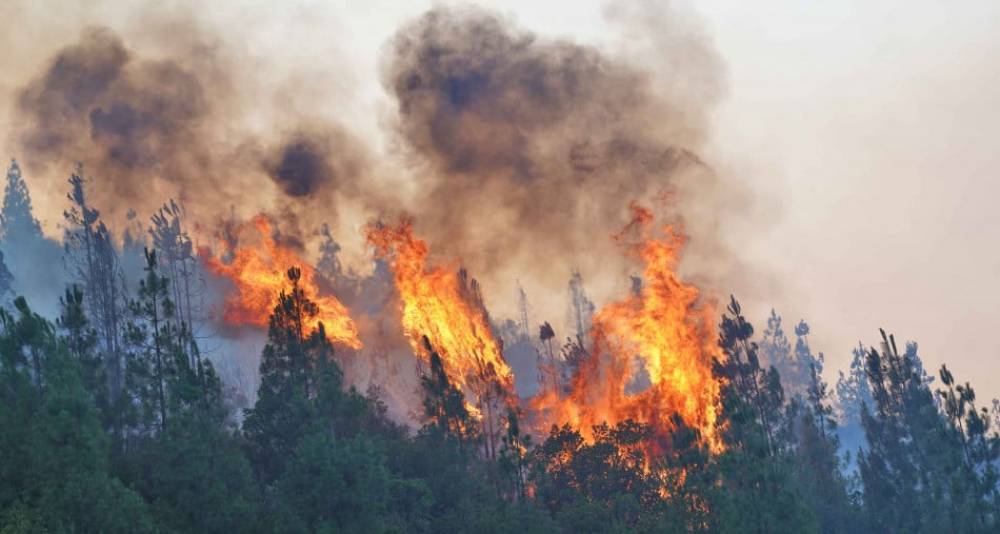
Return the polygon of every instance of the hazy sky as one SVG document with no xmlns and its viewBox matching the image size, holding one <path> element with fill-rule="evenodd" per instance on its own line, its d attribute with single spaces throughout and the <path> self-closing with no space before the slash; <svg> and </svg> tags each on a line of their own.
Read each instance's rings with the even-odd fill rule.
<svg viewBox="0 0 1000 534">
<path fill-rule="evenodd" d="M 993 2 L 868 2 L 782 3 L 783 8 L 751 9 L 736 2 L 708 2 L 701 6 L 731 72 L 730 95 L 719 113 L 715 132 L 718 155 L 742 165 L 758 193 L 777 203 L 775 226 L 751 245 L 753 258 L 770 266 L 789 287 L 773 302 L 788 318 L 807 317 L 812 323 L 816 343 L 836 367 L 845 364 L 852 341 L 875 342 L 879 325 L 901 338 L 918 340 L 925 363 L 935 371 L 943 361 L 980 389 L 980 397 L 1000 395 L 1000 349 L 989 336 L 1000 324 L 1000 216 L 996 206 L 1000 161 L 1000 4 Z"/>
<path fill-rule="evenodd" d="M 1000 3 L 993 1 L 923 1 L 753 2 L 710 0 L 693 4 L 727 67 L 727 96 L 716 111 L 708 162 L 747 183 L 756 198 L 753 232 L 734 227 L 732 245 L 746 262 L 773 275 L 729 289 L 744 299 L 760 329 L 772 304 L 790 323 L 804 317 L 811 323 L 813 347 L 827 354 L 828 369 L 844 368 L 857 341 L 876 343 L 880 325 L 900 338 L 918 340 L 925 363 L 933 371 L 946 361 L 959 379 L 972 381 L 983 398 L 1000 395 L 1000 347 L 987 335 L 1000 325 L 1000 214 L 995 205 L 1000 188 L 996 169 L 1000 167 Z M 261 39 L 299 54 L 330 53 L 351 66 L 341 81 L 355 101 L 346 112 L 353 127 L 370 136 L 378 137 L 380 112 L 388 103 L 377 77 L 378 50 L 399 24 L 434 4 L 418 2 L 256 2 L 256 7 L 206 6 L 220 17 L 252 19 L 264 29 Z M 548 2 L 520 1 L 486 2 L 534 31 L 587 43 L 604 43 L 612 30 L 604 15 L 615 8 L 598 1 Z M 12 63 L 24 68 L 31 42 L 5 42 Z M 79 7 L 80 21 L 110 17 L 115 10 L 106 6 L 98 13 Z M 78 34 L 63 19 L 47 26 L 49 32 L 67 32 L 66 43 Z M 40 206 L 54 206 L 62 193 L 38 191 Z M 9 90 L 15 81 L 0 81 L 0 91 Z"/>
</svg>

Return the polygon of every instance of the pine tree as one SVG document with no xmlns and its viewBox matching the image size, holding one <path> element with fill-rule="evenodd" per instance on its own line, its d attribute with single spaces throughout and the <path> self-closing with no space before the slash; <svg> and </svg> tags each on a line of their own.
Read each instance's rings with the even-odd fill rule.
<svg viewBox="0 0 1000 534">
<path fill-rule="evenodd" d="M 405 431 L 387 420 L 385 406 L 373 398 L 362 396 L 352 389 L 345 391 L 342 374 L 322 325 L 312 332 L 305 331 L 303 324 L 318 311 L 299 286 L 300 270 L 292 267 L 287 273 L 291 288 L 280 295 L 269 321 L 268 343 L 264 348 L 261 364 L 261 383 L 257 403 L 247 414 L 243 427 L 250 459 L 258 480 L 266 491 L 263 529 L 292 532 L 335 531 L 406 531 L 425 524 L 430 499 L 426 486 L 392 471 L 386 446 L 402 442 Z"/>
<path fill-rule="evenodd" d="M 5 261 L 3 252 L 0 250 L 0 299 L 10 296 L 13 292 L 13 288 L 14 278 Z"/>
<path fill-rule="evenodd" d="M 942 403 L 944 414 L 950 426 L 950 437 L 961 447 L 965 469 L 953 474 L 952 492 L 961 492 L 961 498 L 952 497 L 955 508 L 952 512 L 960 517 L 956 522 L 973 531 L 986 532 L 995 530 L 1000 524 L 1000 474 L 997 469 L 1000 464 L 1000 436 L 992 426 L 989 410 L 985 407 L 977 411 L 975 391 L 969 383 L 957 384 L 952 373 L 943 365 L 939 373 L 942 382 L 946 389 L 937 391 Z M 964 502 L 968 508 L 958 509 L 958 504 Z"/>
<path fill-rule="evenodd" d="M 760 351 L 763 360 L 767 365 L 775 367 L 781 376 L 783 387 L 790 397 L 807 397 L 811 382 L 811 368 L 815 366 L 822 373 L 823 355 L 813 356 L 808 343 L 809 326 L 803 319 L 793 328 L 796 339 L 794 350 L 782 326 L 782 319 L 773 308 L 767 322 L 767 327 L 761 336 Z"/>
<path fill-rule="evenodd" d="M 840 440 L 846 449 L 848 454 L 854 454 L 860 449 L 864 449 L 867 445 L 862 424 L 862 411 L 865 406 L 870 407 L 874 406 L 874 400 L 868 382 L 866 372 L 867 349 L 860 343 L 852 351 L 852 359 L 847 373 L 838 370 L 838 378 L 836 386 L 836 398 L 841 420 L 839 431 Z"/>
<path fill-rule="evenodd" d="M 189 331 L 194 332 L 200 311 L 201 298 L 204 288 L 204 283 L 200 270 L 200 264 L 195 256 L 193 242 L 183 224 L 184 210 L 179 204 L 172 200 L 162 206 L 152 217 L 152 225 L 148 230 L 159 259 L 166 271 L 165 275 L 171 280 L 171 299 L 175 304 L 175 323 L 186 327 Z M 191 347 L 186 347 L 192 368 L 198 365 L 196 350 Z"/>
<path fill-rule="evenodd" d="M 320 245 L 320 259 L 317 263 L 317 270 L 331 280 L 336 280 L 340 278 L 345 274 L 339 257 L 341 247 L 334 239 L 331 231 L 328 225 L 324 223 L 319 232 L 323 239 Z"/>
<path fill-rule="evenodd" d="M 259 477 L 266 483 L 273 481 L 283 472 L 287 461 L 311 426 L 320 421 L 315 400 L 320 378 L 318 367 L 332 362 L 333 350 L 322 328 L 307 333 L 303 326 L 307 318 L 317 313 L 316 304 L 310 301 L 299 286 L 300 271 L 293 267 L 287 273 L 291 286 L 290 291 L 281 293 L 269 321 L 268 342 L 263 351 L 260 367 L 261 381 L 256 404 L 247 414 L 243 428 L 248 440 L 250 456 Z M 340 390 L 340 372 L 334 363 L 327 371 L 328 379 L 337 383 L 334 389 Z"/>
<path fill-rule="evenodd" d="M 762 334 L 759 346 L 762 358 L 766 364 L 776 367 L 783 378 L 786 385 L 790 385 L 788 379 L 791 375 L 787 371 L 792 361 L 791 345 L 783 329 L 781 316 L 772 308 L 767 321 L 767 326 Z"/>
<path fill-rule="evenodd" d="M 809 390 L 813 385 L 813 374 L 822 375 L 825 357 L 823 353 L 813 354 L 808 341 L 808 336 L 810 332 L 810 327 L 803 319 L 794 328 L 796 339 L 792 369 L 789 370 L 792 375 L 792 380 L 805 386 L 803 396 L 809 396 Z"/>
<path fill-rule="evenodd" d="M 836 431 L 837 426 L 827 385 L 820 375 L 819 370 L 815 364 L 810 367 L 810 382 L 806 404 L 804 408 L 797 434 L 796 465 L 797 484 L 801 490 L 807 505 L 816 515 L 822 533 L 840 533 L 853 532 L 860 526 L 855 508 L 848 492 L 848 482 L 843 473 L 840 459 L 838 455 L 839 441 Z"/>
<path fill-rule="evenodd" d="M 86 182 L 82 173 L 82 167 L 78 167 L 69 180 L 71 190 L 67 197 L 71 204 L 69 209 L 63 213 L 66 226 L 64 240 L 67 264 L 77 283 L 82 287 L 87 315 L 97 334 L 98 346 L 106 371 L 109 401 L 118 415 L 114 418 L 115 438 L 118 446 L 124 439 L 124 422 L 122 418 L 128 403 L 123 395 L 125 372 L 125 365 L 122 344 L 126 300 L 123 276 L 119 257 L 109 230 L 100 219 L 100 212 L 88 203 L 85 191 Z"/>
<path fill-rule="evenodd" d="M 40 239 L 42 235 L 40 224 L 33 214 L 31 198 L 26 184 L 23 179 L 20 167 L 16 160 L 12 160 L 7 172 L 7 182 L 5 186 L 3 203 L 0 209 L 0 242 L 25 242 L 32 239 Z"/>
<path fill-rule="evenodd" d="M 123 477 L 149 502 L 158 503 L 154 511 L 158 524 L 175 531 L 224 532 L 254 530 L 257 526 L 256 494 L 250 466 L 228 424 L 228 414 L 222 400 L 222 385 L 210 362 L 198 356 L 198 348 L 182 320 L 178 320 L 172 299 L 171 281 L 162 273 L 157 251 L 146 248 L 144 252 L 145 276 L 139 283 L 136 298 L 129 303 L 130 318 L 126 326 L 125 341 L 128 357 L 126 381 L 132 413 L 128 447 L 118 463 Z"/>
<path fill-rule="evenodd" d="M 452 384 L 445 370 L 440 356 L 431 345 L 429 340 L 425 335 L 423 342 L 429 355 L 429 369 L 421 378 L 425 424 L 422 430 L 435 438 L 456 443 L 462 452 L 478 438 L 473 418 L 466 407 L 463 393 Z"/>
<path fill-rule="evenodd" d="M 717 428 L 727 449 L 716 458 L 721 484 L 708 495 L 709 507 L 718 513 L 717 528 L 720 532 L 801 532 L 815 530 L 815 519 L 792 484 L 793 470 L 792 442 L 789 421 L 796 411 L 785 406 L 779 372 L 773 367 L 765 371 L 759 364 L 757 343 L 752 340 L 753 327 L 743 316 L 739 303 L 733 296 L 720 324 L 719 345 L 726 358 L 715 362 L 715 375 L 724 381 L 722 393 L 722 415 L 717 422 Z"/>
<path fill-rule="evenodd" d="M 505 423 L 507 430 L 506 435 L 503 439 L 503 443 L 498 461 L 501 471 L 505 476 L 510 487 L 509 491 L 505 492 L 508 498 L 521 501 L 527 497 L 527 454 L 532 445 L 531 434 L 521 434 L 520 418 L 515 408 L 509 407 Z"/>
<path fill-rule="evenodd" d="M 107 387 L 106 370 L 97 351 L 97 334 L 91 326 L 85 311 L 83 292 L 78 286 L 74 285 L 66 289 L 64 296 L 60 298 L 61 312 L 56 324 L 62 332 L 62 341 L 79 365 L 85 388 L 93 398 L 101 417 L 104 428 L 111 428 L 114 415 L 111 411 Z"/>
<path fill-rule="evenodd" d="M 730 390 L 734 398 L 753 411 L 752 421 L 757 425 L 745 428 L 762 431 L 758 437 L 733 435 L 741 447 L 755 448 L 758 444 L 750 442 L 762 439 L 765 452 L 770 455 L 779 452 L 783 445 L 780 441 L 783 423 L 781 416 L 784 410 L 784 394 L 778 372 L 773 366 L 767 369 L 761 367 L 758 355 L 759 345 L 752 340 L 754 328 L 742 315 L 740 306 L 734 296 L 719 326 L 719 345 L 726 356 L 725 360 L 716 362 L 716 373 L 731 385 Z"/>
<path fill-rule="evenodd" d="M 154 529 L 145 505 L 140 498 L 108 473 L 106 437 L 101 429 L 90 397 L 84 388 L 77 362 L 57 336 L 52 325 L 30 310 L 23 299 L 17 299 L 17 318 L 0 309 L 0 425 L 4 430 L 0 437 L 0 508 L 0 520 L 38 527 L 40 531 L 67 532 L 150 532 Z M 28 361 L 26 354 L 38 359 L 37 363 Z"/>
<path fill-rule="evenodd" d="M 177 372 L 175 359 L 183 352 L 183 346 L 178 342 L 183 340 L 183 334 L 178 326 L 172 322 L 174 315 L 174 304 L 170 297 L 169 280 L 160 273 L 155 251 L 145 249 L 145 277 L 140 282 L 137 298 L 129 303 L 130 320 L 125 329 L 125 340 L 130 351 L 126 373 L 127 389 L 138 402 L 140 420 L 136 422 L 142 431 L 164 430 L 168 422 L 168 383 Z"/>
<path fill-rule="evenodd" d="M 955 525 L 953 514 L 960 502 L 950 502 L 948 485 L 954 473 L 962 469 L 961 450 L 941 438 L 947 435 L 945 422 L 939 413 L 916 354 L 916 345 L 910 343 L 904 354 L 898 352 L 894 338 L 882 332 L 881 352 L 872 348 L 867 355 L 866 371 L 874 402 L 871 408 L 863 407 L 862 419 L 869 448 L 858 456 L 859 470 L 864 490 L 864 507 L 871 528 L 881 532 L 921 532 L 968 531 L 968 525 Z"/>
<path fill-rule="evenodd" d="M 61 262 L 61 246 L 54 240 L 44 237 L 39 222 L 32 213 L 32 203 L 29 191 L 16 161 L 12 161 L 7 176 L 3 202 L 0 206 L 0 290 L 0 297 L 21 295 L 32 299 L 37 309 L 45 315 L 52 316 L 59 312 L 54 306 L 63 288 L 64 275 Z"/>
</svg>

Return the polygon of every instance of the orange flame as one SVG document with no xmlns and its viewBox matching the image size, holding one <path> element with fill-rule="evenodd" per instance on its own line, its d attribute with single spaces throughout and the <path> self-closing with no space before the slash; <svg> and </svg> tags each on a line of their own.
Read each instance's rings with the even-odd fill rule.
<svg viewBox="0 0 1000 534">
<path fill-rule="evenodd" d="M 286 272 L 290 267 L 298 267 L 301 272 L 299 284 L 306 296 L 316 304 L 319 313 L 308 318 L 304 325 L 308 331 L 315 330 L 322 323 L 329 340 L 358 350 L 362 347 L 356 327 L 345 306 L 333 296 L 321 295 L 315 280 L 316 274 L 315 270 L 290 249 L 279 244 L 273 239 L 270 224 L 265 216 L 259 215 L 252 220 L 261 240 L 259 247 L 240 246 L 233 251 L 233 260 L 226 264 L 203 247 L 200 252 L 204 265 L 212 272 L 230 279 L 236 285 L 236 292 L 227 299 L 224 306 L 224 318 L 227 323 L 235 325 L 252 325 L 265 327 L 281 292 L 287 288 L 289 283 Z"/>
<path fill-rule="evenodd" d="M 373 225 L 367 229 L 367 241 L 375 247 L 377 256 L 391 259 L 396 286 L 402 301 L 402 320 L 404 332 L 415 353 L 425 360 L 429 357 L 421 341 L 423 336 L 427 336 L 434 350 L 438 351 L 449 379 L 464 391 L 473 391 L 480 401 L 490 393 L 484 390 L 493 384 L 498 385 L 506 394 L 513 391 L 513 372 L 502 356 L 501 347 L 490 329 L 485 311 L 475 286 L 470 290 L 454 269 L 437 266 L 430 269 L 427 265 L 428 247 L 426 242 L 415 237 L 410 222 L 402 222 L 396 227 Z"/>
<path fill-rule="evenodd" d="M 530 403 L 540 416 L 535 428 L 543 431 L 547 425 L 569 423 L 586 435 L 592 426 L 604 422 L 614 424 L 629 418 L 652 426 L 654 432 L 663 439 L 675 425 L 671 417 L 678 415 L 687 426 L 698 430 L 710 449 L 717 452 L 723 448 L 714 426 L 719 411 L 720 385 L 712 372 L 713 359 L 719 355 L 713 324 L 714 312 L 711 305 L 700 302 L 698 288 L 680 279 L 675 270 L 685 239 L 668 226 L 663 229 L 664 236 L 659 239 L 649 237 L 648 227 L 652 219 L 650 211 L 634 206 L 634 221 L 616 238 L 623 239 L 626 233 L 638 229 L 645 237 L 638 251 L 645 264 L 644 285 L 640 291 L 623 300 L 606 305 L 594 316 L 592 334 L 593 350 L 580 363 L 570 383 L 565 386 L 549 383 Z M 630 394 L 626 390 L 640 375 L 643 369 L 650 384 L 642 392 Z"/>
</svg>

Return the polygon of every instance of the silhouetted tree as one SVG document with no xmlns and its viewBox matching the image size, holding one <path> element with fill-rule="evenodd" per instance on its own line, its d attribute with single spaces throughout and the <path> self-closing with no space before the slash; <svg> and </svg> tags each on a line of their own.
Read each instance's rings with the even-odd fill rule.
<svg viewBox="0 0 1000 534">
<path fill-rule="evenodd" d="M 429 369 L 420 379 L 423 396 L 423 404 L 425 421 L 424 430 L 427 434 L 435 438 L 456 443 L 460 451 L 464 451 L 469 445 L 474 443 L 478 437 L 477 429 L 473 418 L 466 407 L 464 395 L 450 380 L 445 370 L 440 356 L 433 348 L 425 335 L 423 342 L 429 356 Z"/>
<path fill-rule="evenodd" d="M 100 220 L 100 212 L 87 202 L 82 168 L 78 167 L 69 180 L 71 191 L 67 197 L 71 203 L 70 208 L 64 212 L 65 228 L 64 242 L 68 267 L 78 283 L 82 288 L 88 316 L 95 329 L 107 377 L 110 403 L 118 411 L 122 413 L 127 403 L 123 398 L 125 361 L 122 348 L 123 322 L 126 301 L 123 276 L 111 233 Z M 115 419 L 116 441 L 120 443 L 124 437 L 121 416 Z"/>
<path fill-rule="evenodd" d="M 53 306 L 61 292 L 64 278 L 61 263 L 61 247 L 57 242 L 44 236 L 39 222 L 34 216 L 30 194 L 17 161 L 12 161 L 7 173 L 3 202 L 0 206 L 0 272 L 0 297 L 21 295 L 32 298 L 35 306 L 45 314 L 54 315 L 59 312 Z"/>
<path fill-rule="evenodd" d="M 852 359 L 846 374 L 843 370 L 838 371 L 838 379 L 836 385 L 836 392 L 837 406 L 840 412 L 841 424 L 838 429 L 841 443 L 845 447 L 847 454 L 854 455 L 858 450 L 866 447 L 862 417 L 863 407 L 873 407 L 874 403 L 866 374 L 866 365 L 867 351 L 860 342 L 857 346 L 852 349 Z M 852 456 L 848 456 L 848 462 L 853 463 Z"/>
<path fill-rule="evenodd" d="M 814 530 L 815 518 L 792 483 L 794 464 L 792 452 L 794 444 L 788 431 L 790 417 L 797 412 L 786 407 L 779 374 L 773 366 L 765 372 L 759 364 L 757 343 L 752 340 L 753 327 L 744 317 L 739 303 L 733 296 L 719 327 L 719 345 L 726 358 L 715 362 L 715 374 L 723 380 L 722 397 L 722 415 L 717 422 L 717 429 L 726 447 L 716 460 L 721 484 L 709 496 L 709 508 L 719 514 L 715 528 L 720 532 L 800 532 Z"/>
<path fill-rule="evenodd" d="M 201 299 L 204 288 L 204 283 L 200 269 L 200 264 L 195 256 L 193 242 L 183 222 L 184 209 L 172 199 L 160 208 L 151 218 L 152 225 L 149 229 L 153 247 L 158 251 L 158 257 L 165 270 L 166 276 L 173 281 L 171 285 L 171 299 L 175 304 L 175 323 L 184 326 L 189 332 L 195 332 L 196 322 L 200 320 Z M 192 368 L 197 366 L 197 352 L 190 347 L 186 347 Z"/>
<path fill-rule="evenodd" d="M 39 222 L 33 215 L 32 202 L 27 186 L 23 179 L 20 167 L 16 160 L 12 160 L 7 172 L 7 178 L 2 206 L 0 206 L 0 242 L 25 241 L 34 238 L 41 238 L 42 234 Z"/>
<path fill-rule="evenodd" d="M 762 334 L 759 349 L 762 359 L 766 365 L 775 367 L 781 375 L 783 383 L 790 392 L 797 393 L 802 391 L 795 391 L 795 387 L 791 381 L 793 373 L 789 372 L 794 363 L 791 344 L 783 329 L 781 316 L 772 308 L 767 321 L 767 326 Z"/>
<path fill-rule="evenodd" d="M 858 463 L 864 490 L 864 504 L 870 528 L 883 532 L 973 532 L 982 530 L 982 526 L 968 519 L 970 510 L 976 510 L 979 504 L 971 501 L 966 485 L 951 487 L 955 477 L 964 478 L 969 475 L 964 466 L 961 447 L 950 438 L 946 421 L 939 412 L 916 354 L 916 345 L 911 343 L 902 355 L 898 352 L 894 338 L 883 331 L 881 352 L 872 348 L 867 355 L 866 371 L 874 402 L 872 408 L 864 407 L 862 415 L 868 446 L 859 456 Z"/>
<path fill-rule="evenodd" d="M 959 444 L 962 450 L 965 468 L 962 472 L 953 474 L 952 488 L 959 489 L 967 498 L 967 509 L 952 509 L 953 514 L 961 514 L 954 524 L 984 532 L 996 529 L 1000 524 L 1000 474 L 997 469 L 1000 462 L 1000 436 L 992 425 L 989 409 L 984 407 L 977 411 L 975 391 L 969 383 L 957 384 L 951 371 L 942 365 L 939 375 L 946 389 L 936 391 L 942 402 L 944 413 L 950 427 L 950 437 Z M 958 505 L 959 499 L 952 498 L 952 502 Z"/>
<path fill-rule="evenodd" d="M 576 338 L 582 342 L 590 328 L 592 317 L 595 310 L 595 306 L 586 293 L 583 284 L 582 276 L 579 271 L 574 270 L 569 283 L 570 311 L 569 313 L 570 323 L 573 327 Z"/>
<path fill-rule="evenodd" d="M 858 519 L 858 512 L 849 494 L 847 481 L 838 455 L 839 441 L 836 431 L 837 425 L 827 386 L 814 363 L 810 368 L 810 384 L 797 433 L 796 466 L 797 482 L 806 504 L 816 516 L 822 533 L 840 533 L 855 532 L 861 525 Z"/>
<path fill-rule="evenodd" d="M 6 298 L 12 295 L 13 291 L 13 285 L 14 279 L 13 275 L 8 268 L 4 259 L 3 251 L 0 251 L 0 299 Z"/>
</svg>

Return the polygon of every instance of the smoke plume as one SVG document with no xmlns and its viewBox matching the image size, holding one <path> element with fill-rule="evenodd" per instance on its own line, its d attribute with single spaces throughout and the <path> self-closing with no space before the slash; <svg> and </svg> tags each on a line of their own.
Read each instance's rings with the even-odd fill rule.
<svg viewBox="0 0 1000 534">
<path fill-rule="evenodd" d="M 659 200 L 673 198 L 669 218 L 682 221 L 685 205 L 707 202 L 697 194 L 712 187 L 718 178 L 697 155 L 708 133 L 707 115 L 721 85 L 721 72 L 708 41 L 675 23 L 664 26 L 673 31 L 671 46 L 655 50 L 659 59 L 639 65 L 636 61 L 591 47 L 536 35 L 493 13 L 473 8 L 440 8 L 429 12 L 396 32 L 383 63 L 383 84 L 398 103 L 395 130 L 411 161 L 420 162 L 420 198 L 411 205 L 421 232 L 463 259 L 475 274 L 509 282 L 529 272 L 549 288 L 564 284 L 576 265 L 591 279 L 607 274 L 619 255 L 607 235 L 626 220 L 629 201 L 663 204 Z M 706 60 L 697 64 L 672 60 L 691 53 Z M 676 81 L 665 90 L 659 86 L 665 76 Z M 529 283 L 529 295 L 539 288 Z"/>
<path fill-rule="evenodd" d="M 250 76 L 253 57 L 227 46 L 225 36 L 190 12 L 143 14 L 138 25 L 144 28 L 165 28 L 146 38 L 154 42 L 137 49 L 117 30 L 96 25 L 79 30 L 77 41 L 60 46 L 13 95 L 14 149 L 30 170 L 52 184 L 45 189 L 59 189 L 73 165 L 80 161 L 91 184 L 91 198 L 110 222 L 121 227 L 129 210 L 151 212 L 166 198 L 179 199 L 204 228 L 219 227 L 219 221 L 235 216 L 245 220 L 260 212 L 270 212 L 290 239 L 302 240 L 326 221 L 335 222 L 338 195 L 357 197 L 366 172 L 366 148 L 335 120 L 305 116 L 296 106 L 260 105 L 284 89 L 265 87 Z"/>
<path fill-rule="evenodd" d="M 187 68 L 171 60 L 147 61 L 135 59 L 117 34 L 106 28 L 85 29 L 79 41 L 60 50 L 41 75 L 21 90 L 16 100 L 21 126 L 20 144 L 25 157 L 32 167 L 45 169 L 48 165 L 66 166 L 67 162 L 82 161 L 92 171 L 108 177 L 116 200 L 130 202 L 150 186 L 151 178 L 183 183 L 195 169 L 209 167 L 212 147 L 202 142 L 202 126 L 211 109 L 199 77 Z"/>
</svg>

